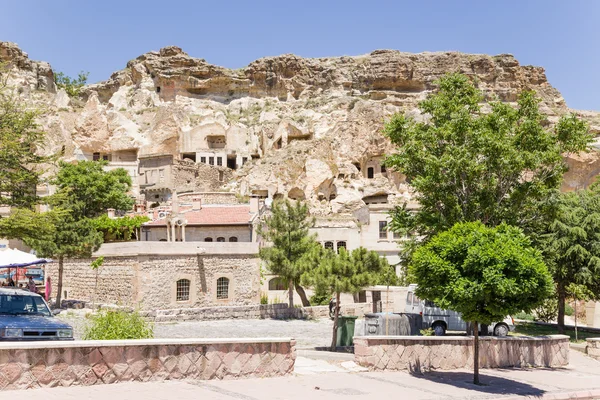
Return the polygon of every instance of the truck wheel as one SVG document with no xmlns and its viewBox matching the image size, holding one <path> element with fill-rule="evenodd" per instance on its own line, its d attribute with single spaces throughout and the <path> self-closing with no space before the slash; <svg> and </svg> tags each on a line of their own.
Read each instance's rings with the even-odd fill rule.
<svg viewBox="0 0 600 400">
<path fill-rule="evenodd" d="M 441 324 L 437 323 L 439 324 L 434 324 L 432 327 L 436 336 L 444 336 L 446 332 L 446 329 L 443 324 Z"/>
<path fill-rule="evenodd" d="M 507 325 L 503 323 L 498 323 L 494 328 L 494 332 L 493 330 L 494 336 L 503 337 L 507 336 L 509 331 L 509 329 Z"/>
</svg>

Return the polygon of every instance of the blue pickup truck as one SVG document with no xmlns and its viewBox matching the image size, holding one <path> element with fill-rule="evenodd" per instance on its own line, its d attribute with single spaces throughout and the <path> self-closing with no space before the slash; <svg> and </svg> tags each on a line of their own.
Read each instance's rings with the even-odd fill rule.
<svg viewBox="0 0 600 400">
<path fill-rule="evenodd" d="M 43 298 L 39 295 L 25 290 L 9 288 L 0 288 L 0 341 L 28 341 L 51 340 L 73 340 L 73 331 L 72 327 L 56 318 Z"/>
</svg>

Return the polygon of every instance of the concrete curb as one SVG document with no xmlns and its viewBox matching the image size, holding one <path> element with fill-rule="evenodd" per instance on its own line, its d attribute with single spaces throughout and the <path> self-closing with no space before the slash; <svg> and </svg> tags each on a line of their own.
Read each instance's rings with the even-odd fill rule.
<svg viewBox="0 0 600 400">
<path fill-rule="evenodd" d="M 522 400 L 526 399 L 545 400 L 567 400 L 572 399 L 587 400 L 600 399 L 600 389 L 594 389 L 590 390 L 583 390 L 566 392 L 562 392 L 554 393 L 550 392 L 546 393 L 541 396 L 537 396 L 533 395 L 524 397 L 523 396 L 505 397 L 499 397 L 496 399 L 509 400 Z"/>
</svg>

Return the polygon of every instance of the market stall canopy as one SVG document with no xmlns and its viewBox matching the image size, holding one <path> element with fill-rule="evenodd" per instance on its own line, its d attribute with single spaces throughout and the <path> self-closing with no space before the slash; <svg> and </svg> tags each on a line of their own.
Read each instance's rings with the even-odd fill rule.
<svg viewBox="0 0 600 400">
<path fill-rule="evenodd" d="M 15 249 L 7 249 L 0 252 L 0 268 L 14 268 L 25 267 L 38 264 L 43 264 L 52 261 L 48 259 L 38 258 L 36 255 L 28 253 Z"/>
</svg>

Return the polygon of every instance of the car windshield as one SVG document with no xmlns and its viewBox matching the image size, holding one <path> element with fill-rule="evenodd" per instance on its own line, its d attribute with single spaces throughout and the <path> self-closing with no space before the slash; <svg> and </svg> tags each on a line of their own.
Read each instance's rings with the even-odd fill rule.
<svg viewBox="0 0 600 400">
<path fill-rule="evenodd" d="M 41 297 L 37 296 L 7 295 L 0 295 L 0 314 L 19 315 L 38 315 L 51 316 L 52 314 Z"/>
</svg>

